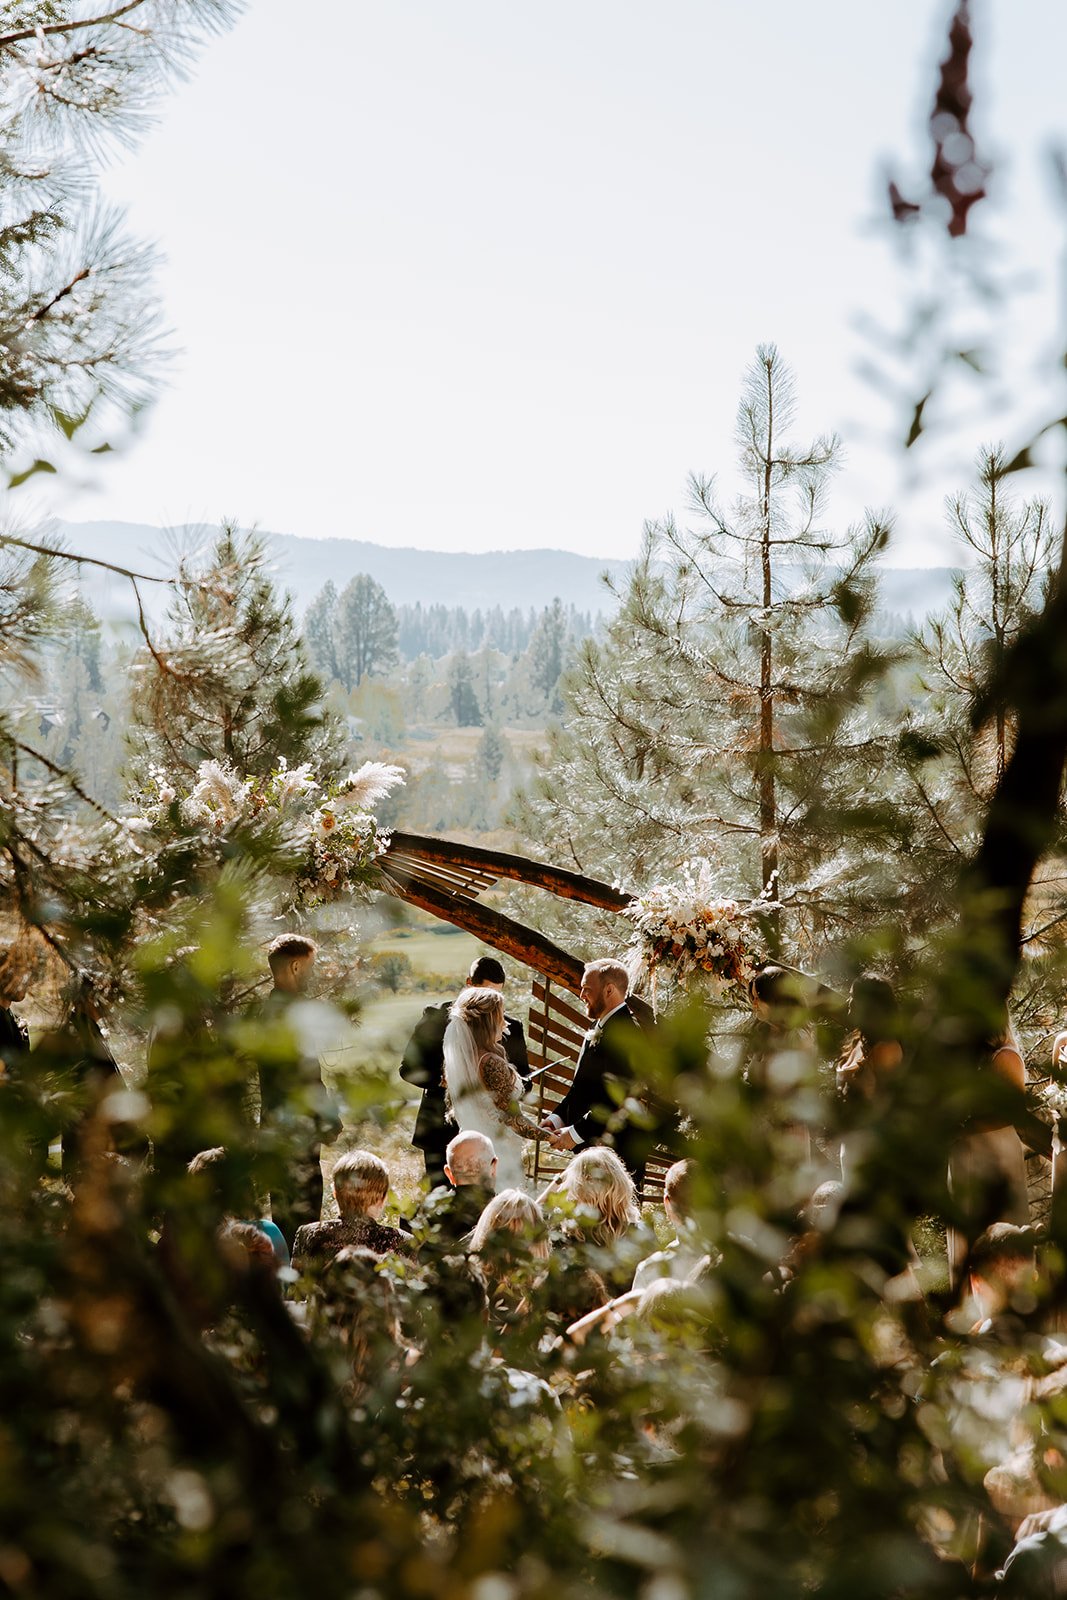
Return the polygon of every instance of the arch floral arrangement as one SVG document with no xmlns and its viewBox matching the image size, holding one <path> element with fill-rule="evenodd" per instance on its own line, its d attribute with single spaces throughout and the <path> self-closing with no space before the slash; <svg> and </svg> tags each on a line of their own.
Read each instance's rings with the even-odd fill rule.
<svg viewBox="0 0 1067 1600">
<path fill-rule="evenodd" d="M 223 762 L 208 760 L 199 765 L 195 783 L 183 794 L 177 781 L 160 766 L 151 768 L 139 815 L 127 819 L 126 828 L 165 847 L 201 846 L 208 854 L 229 854 L 234 846 L 250 848 L 292 883 L 292 903 L 310 907 L 376 885 L 375 863 L 388 847 L 391 834 L 378 823 L 373 809 L 406 779 L 399 766 L 369 761 L 337 783 L 324 784 L 314 775 L 310 762 L 290 769 L 284 757 L 268 776 L 245 776 Z"/>
<path fill-rule="evenodd" d="M 654 992 L 658 973 L 662 968 L 683 989 L 695 981 L 715 1000 L 729 1003 L 739 999 L 766 959 L 754 919 L 769 908 L 764 900 L 746 905 L 718 894 L 711 863 L 703 857 L 683 862 L 678 880 L 656 884 L 633 900 L 625 912 L 636 927 L 630 944 L 636 963 L 649 976 Z"/>
</svg>

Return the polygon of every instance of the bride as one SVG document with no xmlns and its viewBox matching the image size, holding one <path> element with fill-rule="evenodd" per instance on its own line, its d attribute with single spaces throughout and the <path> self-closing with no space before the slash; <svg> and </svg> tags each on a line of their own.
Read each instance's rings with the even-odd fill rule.
<svg viewBox="0 0 1067 1600">
<path fill-rule="evenodd" d="M 543 1130 L 519 1111 L 517 1105 L 524 1091 L 522 1081 L 499 1045 L 507 1026 L 500 992 L 482 987 L 464 988 L 453 1004 L 444 1037 L 444 1071 L 448 1108 L 459 1131 L 480 1131 L 492 1140 L 498 1159 L 497 1189 L 514 1188 L 529 1189 L 522 1162 L 523 1140 L 544 1138 Z"/>
</svg>

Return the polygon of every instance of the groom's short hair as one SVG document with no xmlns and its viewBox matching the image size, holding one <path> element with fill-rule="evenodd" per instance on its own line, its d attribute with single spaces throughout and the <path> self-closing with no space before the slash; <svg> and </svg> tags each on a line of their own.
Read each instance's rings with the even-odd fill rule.
<svg viewBox="0 0 1067 1600">
<path fill-rule="evenodd" d="M 629 972 L 625 965 L 614 958 L 600 958 L 586 964 L 584 971 L 585 975 L 594 974 L 600 977 L 603 982 L 611 982 L 625 997 L 629 990 Z"/>
</svg>

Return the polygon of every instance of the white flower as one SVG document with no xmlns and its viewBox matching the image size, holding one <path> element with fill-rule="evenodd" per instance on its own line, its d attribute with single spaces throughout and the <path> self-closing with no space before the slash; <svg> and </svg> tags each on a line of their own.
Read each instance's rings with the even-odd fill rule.
<svg viewBox="0 0 1067 1600">
<path fill-rule="evenodd" d="M 204 761 L 198 769 L 198 781 L 190 795 L 182 803 L 182 814 L 186 820 L 194 823 L 209 820 L 219 827 L 237 819 L 243 810 L 249 792 L 235 771 L 214 761 Z"/>
<path fill-rule="evenodd" d="M 176 798 L 176 792 L 173 786 L 169 783 L 165 782 L 161 782 L 159 787 L 158 796 L 158 802 L 164 806 L 169 806 Z"/>
<path fill-rule="evenodd" d="M 284 807 L 293 800 L 319 787 L 317 781 L 311 777 L 311 765 L 309 761 L 290 771 L 284 769 L 279 777 L 277 794 L 279 805 Z"/>
<path fill-rule="evenodd" d="M 407 782 L 403 769 L 396 765 L 367 761 L 359 769 L 349 772 L 344 782 L 345 797 L 362 810 L 368 810 L 391 793 L 393 789 Z"/>
<path fill-rule="evenodd" d="M 151 821 L 147 818 L 142 816 L 125 818 L 125 828 L 130 832 L 144 832 L 151 831 L 152 825 Z"/>
</svg>

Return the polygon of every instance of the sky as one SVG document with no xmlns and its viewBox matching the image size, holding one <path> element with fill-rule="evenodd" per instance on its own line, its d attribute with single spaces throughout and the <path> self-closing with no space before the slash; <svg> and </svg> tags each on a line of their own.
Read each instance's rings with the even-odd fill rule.
<svg viewBox="0 0 1067 1600">
<path fill-rule="evenodd" d="M 105 191 L 165 256 L 156 280 L 178 355 L 166 389 L 131 448 L 104 460 L 88 490 L 69 482 L 50 502 L 62 517 L 175 524 L 232 518 L 268 530 L 448 550 L 556 547 L 602 557 L 635 555 L 645 519 L 685 510 L 688 473 L 718 474 L 727 499 L 733 491 L 734 421 L 742 375 L 760 341 L 775 341 L 798 379 L 798 438 L 836 430 L 847 447 L 827 521 L 843 526 L 868 506 L 897 506 L 896 565 L 950 560 L 940 502 L 962 484 L 975 445 L 999 433 L 1023 437 L 1033 364 L 1047 341 L 1057 238 L 1041 176 L 1041 151 L 1067 124 L 1062 92 L 1067 8 L 1047 0 L 977 0 L 981 125 L 999 165 L 991 229 L 1028 279 L 1013 311 L 1002 314 L 1019 373 L 1010 405 L 993 390 L 954 419 L 952 446 L 917 481 L 899 449 L 901 407 L 860 371 L 873 349 L 860 321 L 898 322 L 907 278 L 884 226 L 885 167 L 915 165 L 949 8 L 940 0 L 857 6 L 854 0 L 541 0 L 536 6 L 490 0 L 252 1 L 232 32 L 208 44 L 191 79 L 166 99 L 148 139 L 105 172 Z"/>
</svg>

